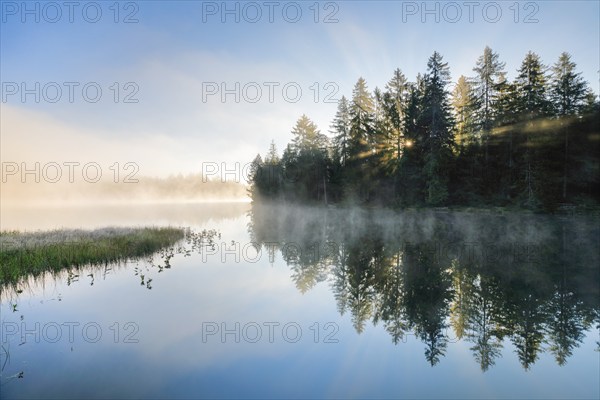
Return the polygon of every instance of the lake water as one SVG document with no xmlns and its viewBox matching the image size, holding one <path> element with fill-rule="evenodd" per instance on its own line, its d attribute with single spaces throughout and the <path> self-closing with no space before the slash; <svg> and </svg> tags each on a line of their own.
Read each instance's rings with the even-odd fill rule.
<svg viewBox="0 0 600 400">
<path fill-rule="evenodd" d="M 343 398 L 600 398 L 600 230 L 598 217 L 415 211 L 396 213 L 384 210 L 262 207 L 239 203 L 85 207 L 1 210 L 2 229 L 94 228 L 104 226 L 172 225 L 189 227 L 203 236 L 204 241 L 185 241 L 148 259 L 118 265 L 96 266 L 28 280 L 15 288 L 3 288 L 1 305 L 2 341 L 0 356 L 2 398 Z"/>
</svg>

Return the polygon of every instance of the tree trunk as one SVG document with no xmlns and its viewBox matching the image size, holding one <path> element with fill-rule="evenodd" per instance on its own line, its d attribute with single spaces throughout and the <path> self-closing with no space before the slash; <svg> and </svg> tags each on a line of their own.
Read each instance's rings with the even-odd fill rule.
<svg viewBox="0 0 600 400">
<path fill-rule="evenodd" d="M 562 192 L 563 200 L 566 200 L 567 196 L 567 180 L 568 180 L 567 176 L 568 170 L 568 141 L 569 137 L 568 128 L 568 124 L 565 128 L 565 146 L 564 161 L 563 182 L 563 188 Z"/>
</svg>

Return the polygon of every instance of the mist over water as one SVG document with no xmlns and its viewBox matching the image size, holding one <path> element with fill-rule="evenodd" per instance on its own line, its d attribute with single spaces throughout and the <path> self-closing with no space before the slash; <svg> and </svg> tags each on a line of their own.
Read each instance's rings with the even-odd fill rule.
<svg viewBox="0 0 600 400">
<path fill-rule="evenodd" d="M 250 205 L 246 202 L 171 202 L 137 203 L 132 201 L 128 203 L 103 204 L 99 205 L 83 202 L 65 205 L 55 204 L 44 206 L 18 205 L 4 206 L 0 207 L 1 230 L 42 230 L 66 228 L 89 229 L 111 226 L 145 226 L 150 225 L 165 226 L 197 226 L 224 219 L 236 218 L 244 214 Z"/>
<path fill-rule="evenodd" d="M 246 186 L 239 182 L 212 177 L 205 177 L 201 174 L 194 174 L 171 176 L 162 178 L 137 175 L 134 168 L 126 173 L 98 165 L 97 170 L 82 174 L 79 170 L 77 175 L 56 163 L 52 164 L 58 167 L 52 169 L 52 173 L 59 173 L 50 178 L 40 171 L 49 164 L 37 165 L 37 171 L 34 164 L 10 165 L 2 165 L 2 189 L 0 196 L 3 206 L 21 206 L 25 205 L 35 207 L 73 205 L 140 204 L 214 202 L 247 202 Z M 30 168 L 32 172 L 25 174 L 20 169 Z"/>
<path fill-rule="evenodd" d="M 2 373 L 2 393 L 12 399 L 45 392 L 51 398 L 76 392 L 85 397 L 100 393 L 105 397 L 189 397 L 201 392 L 214 397 L 403 397 L 482 397 L 480 382 L 496 397 L 596 397 L 600 339 L 600 233 L 598 217 L 586 215 L 557 216 L 516 213 L 418 210 L 396 211 L 372 208 L 314 207 L 237 203 L 172 204 L 2 208 L 2 228 L 25 230 L 153 225 L 190 227 L 194 235 L 145 259 L 112 265 L 77 267 L 28 279 L 2 291 L 3 344 L 11 356 Z M 49 329 L 76 321 L 73 343 L 66 333 L 54 342 Z M 86 323 L 101 327 L 103 336 L 93 344 L 80 330 Z M 302 333 L 296 342 L 283 334 L 283 326 L 299 327 Z M 297 387 L 288 379 L 301 373 L 314 384 Z M 68 380 L 83 365 L 87 365 L 86 379 Z M 332 384 L 341 372 L 352 385 Z M 254 340 L 255 327 L 262 328 L 262 335 Z M 61 383 L 47 390 L 48 379 Z M 7 354 L 0 353 L 0 363 L 7 361 Z M 271 342 L 267 327 L 274 329 Z M 536 381 L 549 382 L 540 388 Z"/>
<path fill-rule="evenodd" d="M 414 211 L 396 212 L 385 210 L 270 207 L 253 207 L 249 232 L 254 241 L 266 251 L 278 252 L 292 271 L 292 278 L 298 290 L 304 293 L 324 281 L 333 292 L 339 314 L 350 314 L 355 331 L 360 334 L 368 323 L 382 323 L 394 343 L 402 342 L 407 334 L 415 334 L 426 345 L 425 356 L 432 366 L 440 362 L 449 344 L 448 331 L 454 332 L 452 336 L 472 344 L 473 355 L 484 372 L 492 366 L 504 347 L 515 347 L 521 366 L 528 371 L 544 351 L 553 354 L 558 365 L 563 365 L 588 333 L 597 338 L 600 327 L 600 229 L 597 216 L 555 216 L 518 213 Z"/>
</svg>

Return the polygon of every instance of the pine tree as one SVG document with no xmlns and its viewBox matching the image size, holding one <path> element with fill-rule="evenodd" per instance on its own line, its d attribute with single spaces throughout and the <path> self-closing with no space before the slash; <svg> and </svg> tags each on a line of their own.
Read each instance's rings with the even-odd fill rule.
<svg viewBox="0 0 600 400">
<path fill-rule="evenodd" d="M 500 194 L 501 198 L 509 200 L 514 195 L 515 171 L 516 167 L 515 162 L 515 153 L 517 146 L 515 142 L 517 130 L 517 123 L 519 119 L 518 113 L 517 94 L 517 85 L 508 81 L 505 74 L 502 74 L 496 87 L 498 92 L 498 96 L 496 104 L 496 117 L 494 128 L 497 131 L 498 143 L 501 147 L 498 151 L 498 163 L 497 168 L 502 176 L 496 194 Z"/>
<path fill-rule="evenodd" d="M 452 178 L 455 195 L 453 200 L 463 203 L 466 202 L 472 202 L 481 191 L 481 187 L 484 183 L 481 176 L 481 164 L 479 156 L 481 133 L 478 129 L 475 112 L 476 99 L 473 90 L 473 85 L 466 77 L 461 75 L 452 93 L 452 102 L 456 133 L 455 138 L 457 146 L 456 151 L 456 168 L 454 169 Z"/>
<path fill-rule="evenodd" d="M 425 83 L 422 75 L 418 74 L 417 78 L 415 83 L 411 84 L 408 90 L 406 109 L 403 120 L 403 122 L 405 129 L 405 147 L 412 148 L 417 148 L 425 146 L 425 136 L 420 127 L 419 123 L 423 109 L 423 97 L 425 90 Z"/>
<path fill-rule="evenodd" d="M 395 145 L 395 155 L 398 160 L 400 158 L 404 144 L 404 121 L 406 105 L 409 92 L 409 84 L 400 69 L 396 69 L 391 79 L 386 85 L 386 114 L 392 128 L 392 140 Z"/>
<path fill-rule="evenodd" d="M 550 97 L 554 107 L 554 111 L 556 115 L 561 116 L 573 115 L 579 113 L 582 109 L 584 105 L 587 92 L 587 85 L 580 73 L 575 72 L 576 64 L 572 61 L 569 53 L 563 52 L 552 68 Z"/>
<path fill-rule="evenodd" d="M 427 63 L 428 69 L 424 79 L 423 109 L 420 116 L 420 123 L 426 134 L 426 154 L 424 172 L 426 179 L 426 203 L 433 205 L 438 205 L 444 203 L 448 196 L 448 174 L 449 166 L 452 156 L 452 149 L 454 144 L 453 129 L 453 120 L 450 107 L 447 86 L 450 80 L 450 75 L 448 64 L 443 62 L 442 56 L 435 51 Z"/>
<path fill-rule="evenodd" d="M 306 115 L 301 115 L 291 133 L 294 135 L 292 142 L 294 150 L 299 153 L 303 151 L 310 151 L 322 149 L 327 149 L 327 137 L 321 134 L 317 127 Z"/>
<path fill-rule="evenodd" d="M 388 117 L 389 98 L 377 86 L 374 91 L 373 100 L 374 98 L 374 120 L 372 137 L 373 151 L 381 158 L 385 158 L 386 154 L 388 151 L 392 140 L 393 130 L 390 119 Z"/>
<path fill-rule="evenodd" d="M 424 81 L 422 74 L 418 74 L 416 82 L 408 85 L 406 104 L 405 111 L 403 117 L 404 134 L 403 147 L 400 161 L 399 180 L 401 186 L 400 191 L 400 197 L 401 203 L 413 205 L 423 202 L 424 181 L 423 172 L 423 167 L 425 163 L 426 145 L 426 135 L 419 123 L 423 107 Z"/>
<path fill-rule="evenodd" d="M 354 186 L 349 188 L 352 197 L 357 197 L 362 201 L 369 199 L 371 190 L 372 180 L 369 176 L 371 170 L 369 167 L 374 148 L 374 105 L 373 98 L 367 88 L 366 82 L 363 78 L 359 78 L 353 90 L 353 96 L 350 108 L 350 140 L 349 144 L 350 162 L 348 174 L 349 180 Z"/>
<path fill-rule="evenodd" d="M 503 74 L 505 63 L 499 61 L 499 55 L 493 52 L 491 48 L 486 46 L 483 55 L 478 58 L 476 66 L 473 70 L 477 74 L 475 78 L 473 87 L 476 119 L 485 147 L 485 160 L 487 165 L 489 156 L 488 151 L 490 133 L 494 123 L 495 109 L 495 105 L 498 96 L 497 85 Z"/>
<path fill-rule="evenodd" d="M 562 118 L 580 113 L 584 108 L 585 100 L 587 92 L 587 85 L 579 73 L 575 73 L 576 64 L 571 61 L 571 56 L 564 51 L 560 56 L 557 62 L 552 68 L 551 101 L 552 101 L 555 114 L 560 118 Z M 564 136 L 564 162 L 562 184 L 562 196 L 563 202 L 567 197 L 567 193 L 569 158 L 569 130 L 567 125 L 561 126 Z"/>
<path fill-rule="evenodd" d="M 536 118 L 549 115 L 551 110 L 551 104 L 548 99 L 547 94 L 548 85 L 547 83 L 546 68 L 541 62 L 538 55 L 530 51 L 527 54 L 518 72 L 515 82 L 517 89 L 517 94 L 518 110 L 526 120 L 532 120 Z"/>
<path fill-rule="evenodd" d="M 327 191 L 327 182 L 329 178 L 329 167 L 330 161 L 328 155 L 329 149 L 328 138 L 320 132 L 316 125 L 306 115 L 302 115 L 292 130 L 293 138 L 292 142 L 285 153 L 282 161 L 287 182 L 291 200 L 301 200 L 326 201 Z"/>
<path fill-rule="evenodd" d="M 350 108 L 350 149 L 351 157 L 355 159 L 361 159 L 369 156 L 371 145 L 373 139 L 374 123 L 374 106 L 373 99 L 367 88 L 366 82 L 363 78 L 359 78 L 353 90 L 352 102 Z"/>
<path fill-rule="evenodd" d="M 528 207 L 533 208 L 537 206 L 539 201 L 538 197 L 540 177 L 539 178 L 537 161 L 533 150 L 531 132 L 533 125 L 533 121 L 541 117 L 549 116 L 551 111 L 551 104 L 547 96 L 547 83 L 546 68 L 541 62 L 538 55 L 530 51 L 526 56 L 522 63 L 515 81 L 517 92 L 517 111 L 522 119 L 527 123 L 524 128 L 525 134 L 525 142 L 523 146 L 525 149 L 523 170 L 524 180 L 524 186 L 521 193 L 524 198 L 524 204 Z"/>
<path fill-rule="evenodd" d="M 280 162 L 279 155 L 278 157 L 276 146 L 274 140 L 272 140 L 269 147 L 269 150 L 264 159 L 265 164 L 277 164 Z"/>
<path fill-rule="evenodd" d="M 330 131 L 333 135 L 334 152 L 343 167 L 345 165 L 349 157 L 350 126 L 350 114 L 348 101 L 344 95 L 338 102 L 338 107 Z"/>
<path fill-rule="evenodd" d="M 466 77 L 461 75 L 452 93 L 452 104 L 454 112 L 456 127 L 456 141 L 457 145 L 462 146 L 475 143 L 477 141 L 474 110 L 475 101 L 473 93 L 473 84 L 468 81 Z"/>
<path fill-rule="evenodd" d="M 252 201 L 256 201 L 260 200 L 263 193 L 264 193 L 265 189 L 262 170 L 263 162 L 260 154 L 257 154 L 253 161 L 252 161 L 249 173 L 249 178 L 250 188 L 248 193 Z"/>
</svg>

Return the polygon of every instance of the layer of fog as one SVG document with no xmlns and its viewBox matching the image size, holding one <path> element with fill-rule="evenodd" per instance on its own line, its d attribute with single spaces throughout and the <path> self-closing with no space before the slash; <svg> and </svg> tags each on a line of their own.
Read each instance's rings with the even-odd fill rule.
<svg viewBox="0 0 600 400">
<path fill-rule="evenodd" d="M 293 243 L 301 249 L 319 247 L 326 250 L 332 242 L 338 250 L 342 244 L 358 245 L 367 240 L 379 241 L 384 246 L 400 249 L 407 244 L 434 244 L 451 252 L 464 251 L 471 246 L 492 246 L 499 252 L 506 250 L 521 252 L 536 252 L 536 247 L 545 248 L 557 244 L 584 249 L 590 265 L 600 269 L 600 257 L 597 251 L 600 246 L 600 217 L 596 215 L 552 215 L 523 212 L 500 212 L 491 210 L 466 211 L 409 209 L 401 211 L 377 208 L 349 207 L 302 207 L 278 205 L 265 205 L 252 207 L 249 231 L 253 240 L 259 244 L 276 243 L 281 247 L 288 243 Z"/>
<path fill-rule="evenodd" d="M 0 207 L 0 230 L 9 230 L 30 231 L 60 229 L 93 229 L 111 226 L 117 227 L 148 226 L 210 227 L 224 221 L 236 219 L 244 215 L 248 210 L 249 204 L 241 202 L 230 203 L 222 202 L 208 202 L 204 203 L 124 204 L 89 205 L 85 204 L 62 206 L 55 205 L 42 207 L 22 206 Z"/>
<path fill-rule="evenodd" d="M 45 180 L 42 175 L 37 183 L 34 174 L 26 175 L 23 180 L 19 175 L 7 176 L 0 192 L 0 200 L 3 206 L 22 205 L 41 206 L 73 204 L 101 204 L 199 202 L 216 201 L 241 202 L 248 201 L 246 186 L 240 183 L 204 178 L 200 173 L 184 176 L 180 175 L 163 178 L 136 176 L 130 178 L 122 177 L 116 183 L 112 176 L 105 177 L 94 183 L 95 176 L 74 180 L 71 184 L 67 176 L 55 183 Z"/>
</svg>

